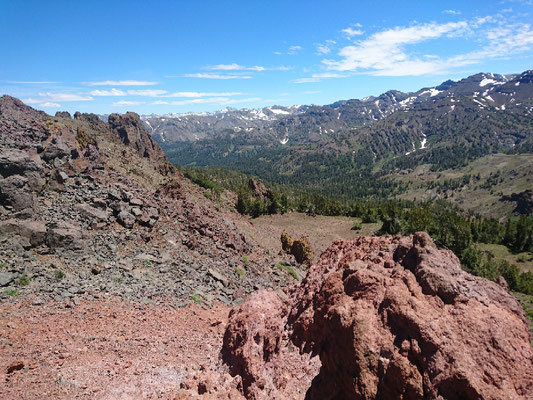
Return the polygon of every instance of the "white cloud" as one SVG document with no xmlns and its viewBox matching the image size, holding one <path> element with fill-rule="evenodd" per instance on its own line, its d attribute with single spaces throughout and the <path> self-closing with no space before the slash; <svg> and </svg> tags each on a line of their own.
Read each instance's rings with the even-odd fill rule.
<svg viewBox="0 0 533 400">
<path fill-rule="evenodd" d="M 469 27 L 465 21 L 452 23 L 441 24 L 433 23 L 416 25 L 409 27 L 398 27 L 375 33 L 368 38 L 346 47 L 342 48 L 338 54 L 342 58 L 338 61 L 330 60 L 322 60 L 331 70 L 341 71 L 374 70 L 376 75 L 418 75 L 436 72 L 439 63 L 434 61 L 425 61 L 412 58 L 403 50 L 405 46 L 441 37 L 446 34 L 457 33 L 465 30 Z"/>
<path fill-rule="evenodd" d="M 364 32 L 362 30 L 358 29 L 354 29 L 351 27 L 347 27 L 349 28 L 342 29 L 342 33 L 343 33 L 349 38 L 353 38 L 351 37 L 362 35 Z M 358 24 L 359 27 L 362 25 Z"/>
<path fill-rule="evenodd" d="M 95 96 L 123 96 L 127 95 L 127 93 L 121 90 L 114 88 L 110 89 L 112 90 L 94 90 L 90 92 L 90 95 Z"/>
<path fill-rule="evenodd" d="M 273 54 L 280 55 L 295 55 L 299 53 L 302 48 L 302 47 L 298 45 L 295 45 L 288 47 L 289 48 L 285 51 L 274 51 Z"/>
<path fill-rule="evenodd" d="M 290 46 L 287 52 L 287 54 L 292 55 L 297 54 L 303 48 L 300 46 L 296 45 L 294 46 Z"/>
<path fill-rule="evenodd" d="M 120 100 L 122 101 L 118 101 L 111 104 L 114 106 L 128 106 L 139 105 L 144 104 L 144 102 L 138 101 L 134 101 Z"/>
<path fill-rule="evenodd" d="M 293 80 L 294 83 L 307 83 L 318 82 L 324 79 L 339 78 L 343 78 L 349 76 L 345 74 L 344 74 L 328 72 L 324 73 L 317 73 L 313 74 L 309 77 L 301 78 Z"/>
<path fill-rule="evenodd" d="M 216 70 L 235 71 L 239 70 L 250 71 L 265 71 L 266 69 L 265 67 L 261 66 L 253 66 L 249 67 L 237 64 L 238 63 L 234 63 L 230 64 L 221 64 L 210 66 L 204 67 L 204 69 L 211 70 Z"/>
<path fill-rule="evenodd" d="M 113 80 L 105 80 L 107 81 L 85 82 L 81 82 L 84 84 L 90 86 L 150 86 L 158 84 L 158 82 L 148 81 L 126 80 L 115 81 Z"/>
<path fill-rule="evenodd" d="M 191 74 L 186 74 L 182 76 L 191 78 L 212 79 L 218 79 L 222 80 L 235 79 L 249 79 L 253 78 L 249 75 L 233 74 L 226 74 L 206 73 L 195 73 Z"/>
<path fill-rule="evenodd" d="M 86 101 L 90 101 L 94 99 L 94 98 L 90 96 L 82 95 L 67 93 L 53 93 L 48 92 L 44 93 L 38 93 L 39 98 L 33 98 L 23 99 L 23 102 L 30 104 L 41 104 L 49 102 L 63 102 Z"/>
<path fill-rule="evenodd" d="M 462 13 L 459 11 L 451 9 L 448 9 L 443 11 L 444 14 L 453 15 L 459 15 Z"/>
<path fill-rule="evenodd" d="M 174 93 L 169 93 L 161 97 L 177 97 L 190 98 L 211 97 L 216 97 L 237 96 L 242 95 L 245 93 L 237 92 L 172 92 Z"/>
<path fill-rule="evenodd" d="M 173 101 L 156 101 L 151 104 L 158 105 L 168 105 L 179 106 L 195 104 L 205 104 L 226 105 L 230 105 L 234 104 L 241 103 L 257 102 L 263 100 L 258 97 L 238 99 L 232 99 L 228 97 L 213 97 L 211 98 L 201 98 L 185 100 Z"/>
<path fill-rule="evenodd" d="M 61 105 L 57 103 L 50 102 L 46 102 L 39 105 L 44 108 L 57 108 L 61 107 Z"/>
<path fill-rule="evenodd" d="M 7 80 L 6 83 L 11 84 L 22 84 L 27 85 L 25 84 L 31 85 L 50 84 L 58 84 L 62 82 L 52 81 L 17 81 Z"/>
<path fill-rule="evenodd" d="M 322 44 L 316 44 L 317 52 L 317 54 L 321 55 L 325 55 L 330 53 L 332 44 L 333 45 L 337 43 L 336 42 L 332 40 L 326 40 L 326 42 Z"/>
<path fill-rule="evenodd" d="M 165 90 L 148 89 L 146 90 L 129 90 L 126 92 L 130 95 L 136 96 L 157 97 L 161 96 L 166 94 L 168 92 Z"/>
</svg>

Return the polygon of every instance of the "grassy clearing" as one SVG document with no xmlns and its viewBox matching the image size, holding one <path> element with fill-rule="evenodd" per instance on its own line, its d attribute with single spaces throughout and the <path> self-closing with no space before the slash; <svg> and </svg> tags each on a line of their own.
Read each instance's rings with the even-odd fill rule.
<svg viewBox="0 0 533 400">
<path fill-rule="evenodd" d="M 488 251 L 493 254 L 496 259 L 502 259 L 512 264 L 516 264 L 522 273 L 528 271 L 533 272 L 533 254 L 527 252 L 519 253 L 515 254 L 511 253 L 507 247 L 503 245 L 493 244 L 488 244 L 478 243 L 477 246 L 480 250 Z"/>
</svg>

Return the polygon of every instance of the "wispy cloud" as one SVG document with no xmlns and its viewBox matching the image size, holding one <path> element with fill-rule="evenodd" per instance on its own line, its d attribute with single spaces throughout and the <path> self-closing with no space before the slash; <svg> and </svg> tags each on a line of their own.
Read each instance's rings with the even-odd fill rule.
<svg viewBox="0 0 533 400">
<path fill-rule="evenodd" d="M 249 67 L 241 65 L 236 63 L 231 63 L 233 64 L 220 64 L 211 66 L 207 66 L 202 69 L 210 70 L 214 70 L 235 71 L 241 70 L 244 71 L 265 71 L 266 69 L 265 67 L 256 65 L 257 66 L 249 66 Z"/>
<path fill-rule="evenodd" d="M 127 93 L 121 90 L 115 89 L 117 88 L 113 88 L 110 90 L 94 90 L 90 92 L 90 95 L 99 97 L 114 96 L 123 96 L 127 95 Z"/>
<path fill-rule="evenodd" d="M 33 98 L 23 99 L 23 102 L 30 104 L 39 104 L 61 102 L 90 101 L 94 99 L 92 96 L 83 95 L 68 93 L 48 93 L 39 93 L 37 98 Z"/>
<path fill-rule="evenodd" d="M 173 101 L 165 101 L 159 100 L 152 103 L 152 104 L 157 105 L 166 105 L 179 106 L 197 104 L 203 104 L 226 105 L 230 105 L 234 104 L 243 103 L 257 102 L 262 100 L 261 98 L 257 97 L 238 99 L 232 99 L 228 97 L 214 97 L 210 98 L 203 98 L 183 100 Z"/>
<path fill-rule="evenodd" d="M 62 82 L 52 81 L 22 81 L 6 80 L 8 81 L 3 81 L 9 84 L 13 84 L 32 85 L 37 85 L 54 84 L 58 84 Z"/>
<path fill-rule="evenodd" d="M 280 55 L 285 55 L 283 54 L 290 55 L 295 55 L 299 53 L 302 49 L 302 47 L 298 45 L 295 45 L 288 47 L 289 48 L 285 51 L 274 51 L 273 54 Z"/>
<path fill-rule="evenodd" d="M 256 65 L 254 66 L 246 66 L 235 63 L 229 64 L 222 64 L 206 66 L 201 69 L 215 71 L 253 71 L 257 72 L 268 71 L 286 71 L 291 69 L 291 67 L 285 66 L 280 66 L 268 67 Z"/>
<path fill-rule="evenodd" d="M 449 33 L 461 31 L 468 28 L 468 24 L 464 21 L 453 23 L 440 24 L 434 23 L 424 24 L 407 27 L 398 27 L 375 33 L 368 38 L 353 45 L 342 48 L 338 54 L 342 58 L 338 61 L 330 60 L 322 60 L 329 69 L 340 71 L 372 70 L 376 75 L 380 74 L 399 75 L 407 74 L 412 75 L 421 75 L 435 71 L 436 65 L 434 61 L 427 61 L 410 58 L 404 50 L 405 46 L 437 38 Z"/>
<path fill-rule="evenodd" d="M 90 86 L 150 86 L 158 84 L 158 82 L 150 81 L 127 80 L 118 80 L 120 81 L 112 80 L 105 80 L 107 81 L 84 82 L 82 84 Z"/>
<path fill-rule="evenodd" d="M 309 77 L 306 77 L 293 80 L 292 82 L 297 83 L 307 83 L 318 82 L 324 79 L 339 78 L 344 78 L 348 76 L 347 74 L 343 74 L 330 72 L 326 72 L 324 73 L 317 73 L 313 74 Z"/>
<path fill-rule="evenodd" d="M 129 95 L 136 96 L 154 97 L 158 97 L 166 94 L 168 92 L 165 90 L 149 89 L 143 90 L 128 90 L 127 92 Z"/>
<path fill-rule="evenodd" d="M 192 98 L 211 97 L 224 97 L 244 95 L 244 93 L 238 92 L 172 92 L 160 97 Z"/>
<path fill-rule="evenodd" d="M 449 9 L 441 11 L 445 14 L 452 15 L 459 15 L 462 13 L 459 11 L 451 9 Z"/>
<path fill-rule="evenodd" d="M 227 74 L 207 73 L 194 73 L 190 74 L 185 74 L 182 76 L 190 78 L 211 79 L 227 80 L 232 79 L 252 79 L 252 76 L 248 75 L 234 74 Z"/>
<path fill-rule="evenodd" d="M 190 91 L 176 92 L 169 92 L 166 90 L 149 89 L 135 90 L 131 89 L 126 91 L 113 88 L 109 90 L 94 90 L 90 92 L 91 96 L 105 97 L 106 96 L 130 96 L 153 97 L 159 98 L 163 97 L 188 98 L 215 97 L 237 96 L 245 94 L 241 92 L 194 92 Z"/>
<path fill-rule="evenodd" d="M 139 101 L 132 101 L 123 100 L 119 101 L 112 103 L 112 106 L 129 106 L 140 105 L 145 104 L 145 102 Z"/>
<path fill-rule="evenodd" d="M 317 54 L 320 55 L 325 55 L 330 53 L 331 51 L 331 46 L 336 44 L 336 42 L 332 40 L 326 40 L 325 43 L 322 43 L 316 44 Z"/>
<path fill-rule="evenodd" d="M 302 51 L 302 47 L 298 45 L 293 45 L 295 46 L 290 46 L 287 52 L 287 54 L 292 55 L 297 54 L 301 49 Z"/>
<path fill-rule="evenodd" d="M 380 31 L 352 45 L 344 47 L 338 52 L 339 60 L 326 59 L 321 62 L 331 70 L 345 72 L 362 72 L 377 76 L 415 76 L 431 74 L 443 74 L 462 66 L 475 64 L 488 59 L 502 58 L 529 50 L 533 47 L 533 32 L 529 24 L 520 23 L 516 24 L 511 24 L 499 17 L 489 16 L 468 21 L 453 22 L 440 24 L 436 23 L 417 24 L 407 27 L 397 27 Z M 480 43 L 485 43 L 477 50 L 462 54 L 458 54 L 444 58 L 436 55 L 428 55 L 421 57 L 415 52 L 408 52 L 408 47 L 423 42 L 444 38 L 452 40 L 465 37 L 472 36 Z"/>
<path fill-rule="evenodd" d="M 355 36 L 359 36 L 363 34 L 364 33 L 360 28 L 363 26 L 360 24 L 354 24 L 354 25 L 347 28 L 344 28 L 341 32 L 343 33 L 350 39 Z"/>
</svg>

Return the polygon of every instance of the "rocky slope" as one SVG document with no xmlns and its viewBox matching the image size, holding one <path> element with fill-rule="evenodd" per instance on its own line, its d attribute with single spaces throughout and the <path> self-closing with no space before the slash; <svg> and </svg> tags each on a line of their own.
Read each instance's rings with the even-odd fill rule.
<svg viewBox="0 0 533 400">
<path fill-rule="evenodd" d="M 292 289 L 288 298 L 269 291 L 256 293 L 231 315 L 224 339 L 222 353 L 232 372 L 242 377 L 244 392 L 250 399 L 284 398 L 286 378 L 297 373 L 283 362 L 288 338 L 305 353 L 319 356 L 322 366 L 305 395 L 307 399 L 529 399 L 533 394 L 533 353 L 523 312 L 515 298 L 507 291 L 504 280 L 500 285 L 468 274 L 461 270 L 458 259 L 448 250 L 438 250 L 427 234 L 419 233 L 411 237 L 357 238 L 351 241 L 338 241 L 325 251 L 300 285 Z"/>
<path fill-rule="evenodd" d="M 108 293 L 132 299 L 171 299 L 177 306 L 191 301 L 210 302 L 215 299 L 229 303 L 260 287 L 266 287 L 283 280 L 283 272 L 272 267 L 263 249 L 237 229 L 234 220 L 241 217 L 229 210 L 219 212 L 198 187 L 183 177 L 170 165 L 161 149 L 144 129 L 138 116 L 133 113 L 110 115 L 106 124 L 95 115 L 76 113 L 73 118 L 66 112 L 52 117 L 28 107 L 18 100 L 4 95 L 0 102 L 0 297 L 5 299 L 18 294 L 38 293 L 37 303 L 48 297 L 70 301 L 82 296 L 96 298 Z"/>
</svg>

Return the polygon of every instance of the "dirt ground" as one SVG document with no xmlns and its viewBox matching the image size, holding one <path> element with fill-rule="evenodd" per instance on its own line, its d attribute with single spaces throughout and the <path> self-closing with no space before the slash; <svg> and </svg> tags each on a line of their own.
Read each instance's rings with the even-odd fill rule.
<svg viewBox="0 0 533 400">
<path fill-rule="evenodd" d="M 239 390 L 242 384 L 239 377 L 229 376 L 228 367 L 221 361 L 221 351 L 230 308 L 222 303 L 213 303 L 210 307 L 193 304 L 183 308 L 174 308 L 164 303 L 149 305 L 130 302 L 109 296 L 103 296 L 98 300 L 79 299 L 75 302 L 60 302 L 50 301 L 43 304 L 35 298 L 17 299 L 0 303 L 0 400 L 58 399 L 134 400 L 145 399 L 186 400 L 244 399 Z M 282 350 L 287 364 L 291 366 L 283 396 L 286 400 L 303 400 L 306 392 L 321 366 L 317 356 L 312 359 L 307 355 L 302 355 L 286 342 Z"/>
<path fill-rule="evenodd" d="M 98 301 L 83 301 L 78 305 L 72 305 L 66 308 L 65 304 L 51 303 L 32 305 L 31 301 L 5 302 L 0 305 L 0 399 L 153 399 L 167 399 L 174 398 L 186 376 L 202 368 L 220 369 L 219 355 L 229 308 L 216 303 L 211 309 L 204 309 L 196 304 L 182 309 L 174 309 L 165 305 L 147 306 L 110 299 Z"/>
<path fill-rule="evenodd" d="M 305 235 L 309 238 L 315 250 L 315 254 L 316 258 L 334 241 L 338 239 L 350 239 L 361 233 L 351 230 L 355 219 L 346 217 L 312 216 L 308 216 L 302 213 L 292 212 L 281 215 L 281 214 L 262 216 L 258 218 L 239 222 L 239 228 L 248 234 L 255 240 L 275 255 L 281 250 L 280 236 L 284 230 L 295 239 Z"/>
</svg>

